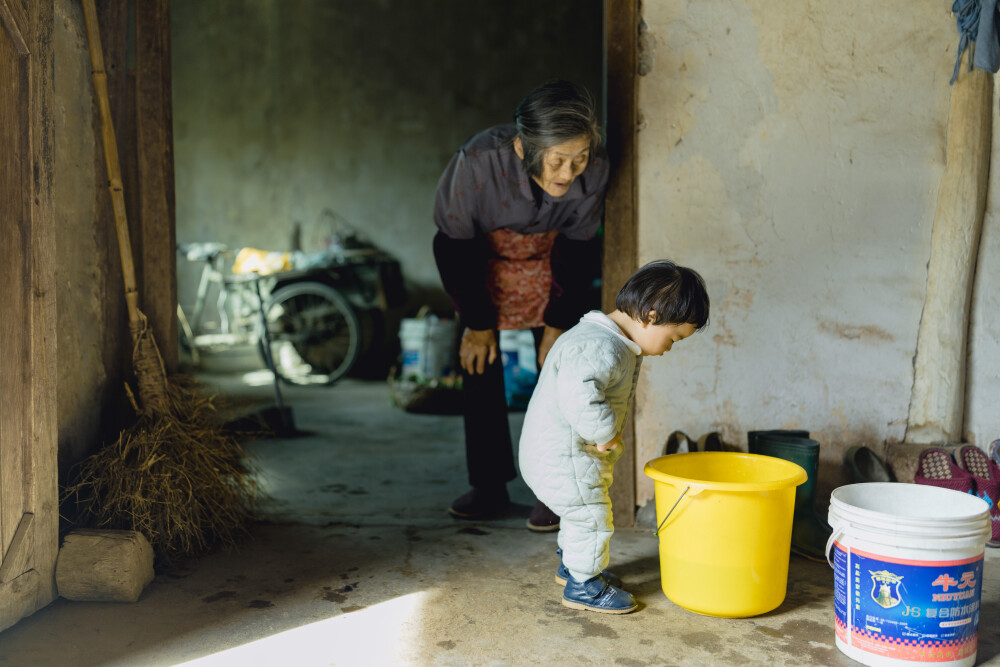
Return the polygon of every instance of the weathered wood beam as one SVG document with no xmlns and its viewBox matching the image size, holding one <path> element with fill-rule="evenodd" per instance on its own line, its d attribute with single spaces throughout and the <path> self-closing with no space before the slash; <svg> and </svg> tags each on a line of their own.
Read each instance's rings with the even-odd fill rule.
<svg viewBox="0 0 1000 667">
<path fill-rule="evenodd" d="M 32 267 L 31 260 L 32 213 L 30 196 L 31 182 L 30 164 L 31 156 L 30 80 L 31 76 L 30 25 L 15 17 L 8 0 L 0 0 L 0 94 L 0 153 L 8 157 L 0 162 L 0 251 L 7 260 L 0 263 L 0 371 L 0 452 L 0 559 L 11 543 L 21 516 L 27 507 L 26 471 L 30 474 L 30 452 L 26 444 L 31 438 L 30 357 L 31 311 L 30 288 Z"/>
<path fill-rule="evenodd" d="M 111 200 L 105 187 L 96 187 L 95 192 L 95 236 L 103 256 L 98 260 L 103 267 L 107 267 L 101 287 L 101 301 L 105 304 L 103 329 L 111 334 L 105 337 L 102 351 L 109 374 L 107 381 L 110 396 L 118 396 L 131 366 L 131 347 L 123 342 L 128 340 L 128 321 L 122 297 L 124 286 L 116 232 L 112 222 L 114 214 Z M 127 73 L 128 0 L 101 0 L 97 7 L 98 22 L 102 29 L 102 45 L 112 117 L 128 117 Z M 129 166 L 134 163 L 134 142 L 129 140 L 128 127 L 116 127 L 117 144 L 122 147 L 122 160 L 126 170 L 123 176 L 126 193 L 126 209 L 130 221 L 137 218 L 134 206 L 128 195 L 135 190 L 134 170 L 130 172 Z M 103 150 L 94 150 L 93 168 L 95 184 L 106 184 L 107 180 Z M 93 119 L 93 136 L 99 138 L 101 134 L 100 117 L 95 96 Z M 108 437 L 117 432 L 117 423 L 108 430 Z"/>
<path fill-rule="evenodd" d="M 56 421 L 56 261 L 52 187 L 54 154 L 52 56 L 53 0 L 38 0 L 28 3 L 0 0 L 0 151 L 6 157 L 0 164 L 0 246 L 5 259 L 0 270 L 0 388 L 3 402 L 0 406 L 0 551 L 0 630 L 49 603 L 55 597 L 54 573 L 58 542 L 57 440 Z"/>
<path fill-rule="evenodd" d="M 31 568 L 33 542 L 28 538 L 34 518 L 34 513 L 24 513 L 21 518 L 11 541 L 2 557 L 0 564 L 0 583 L 6 583 L 10 581 Z"/>
<path fill-rule="evenodd" d="M 961 72 L 952 89 L 945 164 L 933 227 L 924 307 L 919 328 L 910 406 L 905 441 L 920 445 L 960 441 L 963 437 L 965 406 L 967 338 L 972 287 L 985 208 L 990 159 L 993 91 L 992 74 L 976 69 Z"/>
<path fill-rule="evenodd" d="M 176 371 L 178 354 L 176 309 L 177 303 L 174 163 L 173 157 L 170 28 L 170 0 L 145 0 L 136 4 L 136 55 L 135 100 L 136 136 L 138 167 L 140 244 L 137 255 L 141 289 L 140 299 L 157 341 L 168 373 Z"/>
<path fill-rule="evenodd" d="M 602 306 L 605 311 L 613 310 L 616 293 L 636 269 L 638 260 L 636 182 L 637 56 L 639 17 L 638 0 L 604 0 L 606 76 L 605 102 L 606 106 L 606 140 L 611 166 L 611 177 L 606 200 L 602 268 Z M 636 498 L 635 416 L 633 407 L 622 436 L 626 450 L 616 465 L 617 470 L 610 494 L 615 512 L 615 524 L 621 526 L 631 526 L 634 522 Z"/>
</svg>

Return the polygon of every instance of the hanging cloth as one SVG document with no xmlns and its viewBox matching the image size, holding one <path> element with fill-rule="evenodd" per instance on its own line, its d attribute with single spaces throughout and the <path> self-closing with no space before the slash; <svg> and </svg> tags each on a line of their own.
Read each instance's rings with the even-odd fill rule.
<svg viewBox="0 0 1000 667">
<path fill-rule="evenodd" d="M 998 6 L 998 0 L 982 0 L 973 63 L 978 68 L 995 74 L 1000 68 L 1000 30 L 1000 21 L 997 16 Z"/>
<path fill-rule="evenodd" d="M 959 72 L 962 55 L 968 48 L 969 52 L 969 71 L 974 67 L 994 73 L 1000 70 L 1000 21 L 997 20 L 998 0 L 955 0 L 952 9 L 960 37 L 955 66 L 950 84 L 954 84 Z"/>
</svg>

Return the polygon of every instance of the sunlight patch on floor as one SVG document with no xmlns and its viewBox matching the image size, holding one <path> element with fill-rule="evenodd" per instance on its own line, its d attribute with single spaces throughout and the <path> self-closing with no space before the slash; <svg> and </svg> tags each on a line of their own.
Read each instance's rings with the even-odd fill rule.
<svg viewBox="0 0 1000 667">
<path fill-rule="evenodd" d="M 260 370 L 248 372 L 243 374 L 242 379 L 247 386 L 256 387 L 270 385 L 274 383 L 274 376 L 272 372 L 266 369 L 262 369 Z"/>
<path fill-rule="evenodd" d="M 229 667 L 235 665 L 246 667 L 285 665 L 304 667 L 339 665 L 356 665 L 409 664 L 413 662 L 415 648 L 419 646 L 422 632 L 420 615 L 429 595 L 427 592 L 417 592 L 357 611 L 340 615 L 290 630 L 234 648 L 184 663 L 181 667 Z"/>
</svg>

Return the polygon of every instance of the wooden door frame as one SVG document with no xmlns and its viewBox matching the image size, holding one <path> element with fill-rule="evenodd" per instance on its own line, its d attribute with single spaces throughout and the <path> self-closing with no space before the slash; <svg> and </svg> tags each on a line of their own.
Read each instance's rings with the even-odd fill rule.
<svg viewBox="0 0 1000 667">
<path fill-rule="evenodd" d="M 4 490 L 6 525 L 0 526 L 0 631 L 51 602 L 56 596 L 54 571 L 58 548 L 58 529 L 56 371 L 55 235 L 51 186 L 54 156 L 52 54 L 53 0 L 0 0 L 0 39 L 9 39 L 15 50 L 20 81 L 14 92 L 22 97 L 14 142 L 23 153 L 21 159 L 8 164 L 7 185 L 20 183 L 19 192 L 0 193 L 7 203 L 3 216 L 5 247 L 4 258 L 18 279 L 0 292 L 0 312 L 12 315 L 1 335 L 8 351 L 16 351 L 0 360 L 0 386 L 6 411 L 0 429 L 0 443 L 8 454 L 0 463 L 0 490 Z"/>
<path fill-rule="evenodd" d="M 170 15 L 170 0 L 100 0 L 97 9 L 112 115 L 121 167 L 125 202 L 140 308 L 148 320 L 168 374 L 176 373 L 178 360 L 175 192 L 172 122 Z M 124 293 L 119 252 L 116 246 L 108 252 L 109 274 L 117 274 L 109 282 L 106 294 L 110 302 L 121 303 Z M 106 180 L 100 180 L 98 191 L 99 224 L 113 225 L 112 209 Z M 99 179 L 103 179 L 105 172 L 103 149 L 99 147 L 97 154 Z M 134 45 L 134 62 L 128 62 L 129 45 Z M 126 320 L 115 320 L 127 337 Z M 95 112 L 95 135 L 100 136 L 100 125 Z M 134 23 L 134 33 L 129 23 L 130 13 Z"/>
<path fill-rule="evenodd" d="M 13 64 L 17 131 L 10 134 L 21 159 L 8 161 L 0 184 L 16 191 L 0 193 L 0 217 L 5 266 L 17 280 L 0 291 L 0 339 L 16 353 L 0 359 L 0 388 L 7 410 L 0 421 L 0 443 L 23 442 L 9 458 L 0 457 L 0 487 L 23 498 L 0 525 L 0 632 L 56 599 L 55 570 L 59 547 L 57 383 L 56 236 L 52 182 L 55 157 L 53 62 L 54 0 L 0 0 L 0 40 L 7 39 L 17 62 Z M 117 68 L 108 85 L 119 92 L 119 122 L 125 130 L 120 146 L 134 157 L 134 175 L 127 187 L 135 191 L 130 219 L 143 301 L 169 370 L 176 364 L 176 281 L 173 156 L 170 87 L 170 35 L 169 0 L 145 0 L 136 6 L 136 24 L 141 40 L 136 49 L 136 74 L 127 73 L 125 67 Z M 118 62 L 124 63 L 126 25 L 127 0 L 110 0 L 100 5 L 112 46 L 121 46 Z M 102 168 L 96 170 L 95 186 L 99 202 L 108 199 Z M 121 303 L 121 289 L 106 291 L 108 312 Z M 111 207 L 96 207 L 95 225 L 106 224 Z M 122 326 L 120 341 L 128 341 L 128 331 Z M 109 261 L 118 261 L 116 252 L 108 254 Z"/>
<path fill-rule="evenodd" d="M 637 113 L 637 54 L 640 13 L 638 0 L 604 0 L 605 78 L 605 95 L 606 140 L 612 172 L 606 200 L 602 271 L 602 304 L 605 311 L 613 309 L 617 291 L 638 267 L 636 137 Z M 619 526 L 633 526 L 636 502 L 635 411 L 633 402 L 632 412 L 628 418 L 623 436 L 626 450 L 616 465 L 618 469 L 610 493 L 616 512 L 615 524 Z"/>
<path fill-rule="evenodd" d="M 144 313 L 148 318 L 168 373 L 176 372 L 178 360 L 175 192 L 172 123 L 170 0 L 143 0 L 135 4 L 136 33 L 134 91 L 134 134 L 138 223 L 130 226 L 137 231 L 135 255 L 140 287 L 140 302 Z"/>
</svg>

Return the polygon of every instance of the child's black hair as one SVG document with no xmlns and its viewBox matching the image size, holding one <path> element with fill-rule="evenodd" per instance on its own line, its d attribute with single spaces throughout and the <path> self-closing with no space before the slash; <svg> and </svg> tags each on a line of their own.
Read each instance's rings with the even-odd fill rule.
<svg viewBox="0 0 1000 667">
<path fill-rule="evenodd" d="M 708 323 L 710 303 L 704 281 L 698 273 L 692 269 L 678 265 L 668 260 L 658 260 L 645 265 L 632 275 L 616 296 L 615 307 L 638 321 L 647 321 L 650 311 L 655 311 L 655 319 L 651 324 L 694 324 L 696 331 L 704 328 Z"/>
</svg>

